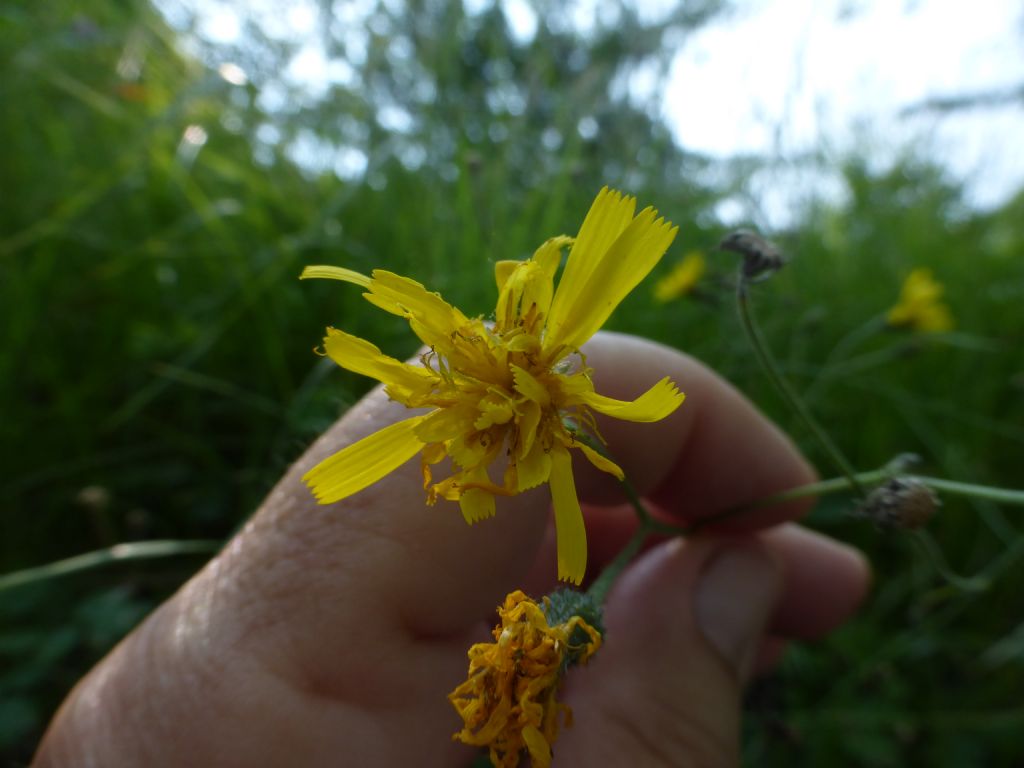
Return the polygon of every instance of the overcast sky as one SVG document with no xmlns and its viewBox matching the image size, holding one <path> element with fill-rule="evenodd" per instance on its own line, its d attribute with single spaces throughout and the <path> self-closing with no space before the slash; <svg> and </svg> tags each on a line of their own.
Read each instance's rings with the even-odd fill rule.
<svg viewBox="0 0 1024 768">
<path fill-rule="evenodd" d="M 838 163 L 850 150 L 858 150 L 881 167 L 909 145 L 928 152 L 967 185 L 969 201 L 980 207 L 995 206 L 1024 185 L 1024 101 L 1019 99 L 1002 107 L 904 115 L 904 110 L 929 99 L 1024 87 L 1024 6 L 1017 0 L 761 0 L 735 0 L 735 9 L 686 39 L 674 57 L 661 111 L 683 147 L 723 158 L 754 153 L 783 159 L 821 148 Z M 292 0 L 285 11 L 268 0 L 158 0 L 173 22 L 173 8 L 191 7 L 199 13 L 201 34 L 212 41 L 235 42 L 242 33 L 241 16 L 256 18 L 272 35 L 306 42 L 285 73 L 319 90 L 354 73 L 344 61 L 326 61 L 317 31 L 317 0 Z M 813 194 L 842 195 L 842 187 L 826 175 L 792 176 L 783 167 L 750 180 L 753 201 L 724 203 L 719 212 L 725 219 L 758 218 L 764 226 L 783 225 L 801 199 Z M 528 0 L 499 0 L 515 35 L 530 39 L 538 25 Z M 583 30 L 611 7 L 598 0 L 575 0 L 566 18 Z M 336 4 L 355 30 L 372 5 L 357 1 Z M 674 4 L 672 0 L 633 0 L 643 14 L 655 17 Z M 490 0 L 464 0 L 470 9 L 488 5 Z M 634 85 L 643 89 L 642 73 Z M 755 217 L 750 205 L 762 209 Z"/>
<path fill-rule="evenodd" d="M 724 157 L 750 152 L 787 156 L 824 145 L 838 156 L 855 146 L 877 155 L 881 164 L 909 143 L 926 148 L 967 184 L 971 201 L 983 207 L 998 203 L 1024 184 L 1024 99 L 1000 108 L 967 110 L 943 115 L 931 111 L 902 117 L 903 109 L 928 99 L 1024 86 L 1024 6 L 1012 0 L 919 0 L 880 0 L 860 2 L 837 0 L 744 0 L 740 12 L 719 19 L 688 40 L 675 59 L 663 110 L 683 146 Z"/>
</svg>

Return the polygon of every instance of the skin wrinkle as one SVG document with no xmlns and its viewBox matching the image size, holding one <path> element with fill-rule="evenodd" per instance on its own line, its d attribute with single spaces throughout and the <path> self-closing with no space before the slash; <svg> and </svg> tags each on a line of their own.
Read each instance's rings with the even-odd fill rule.
<svg viewBox="0 0 1024 768">
<path fill-rule="evenodd" d="M 351 578 L 344 574 L 353 569 L 343 567 L 339 570 L 309 570 L 292 566 L 285 570 L 300 579 L 292 586 L 275 588 L 282 608 L 263 612 L 277 617 L 265 627 L 249 625 L 256 634 L 249 650 L 258 656 L 266 668 L 284 680 L 297 680 L 302 688 L 315 691 L 320 698 L 330 695 L 339 700 L 357 699 L 361 697 L 382 698 L 401 691 L 400 682 L 393 687 L 381 686 L 376 677 L 376 665 L 361 655 L 358 664 L 325 664 L 324 654 L 332 654 L 331 649 L 318 649 L 319 637 L 334 635 L 332 628 L 341 621 L 349 625 L 345 640 L 346 645 L 368 649 L 368 655 L 385 663 L 391 658 L 399 658 L 404 651 L 395 647 L 394 639 L 408 637 L 401 629 L 401 624 L 389 611 L 380 611 L 373 597 L 362 590 L 339 591 L 333 586 Z M 292 611 L 311 617 L 304 632 L 296 633 L 290 623 Z M 340 660 L 346 657 L 344 646 L 332 650 Z M 293 576 L 285 575 L 284 579 L 294 581 Z M 268 576 L 260 573 L 261 582 Z"/>
<path fill-rule="evenodd" d="M 617 755 L 611 754 L 607 747 L 601 752 L 602 765 L 636 766 L 636 755 L 644 755 L 644 765 L 658 765 L 676 768 L 687 766 L 706 768 L 735 765 L 739 762 L 735 745 L 710 727 L 696 722 L 691 718 L 684 718 L 674 711 L 679 704 L 653 707 L 644 704 L 644 718 L 637 718 L 635 712 L 628 705 L 630 699 L 617 696 L 597 699 L 596 705 L 602 727 L 617 730 L 625 736 L 622 742 L 617 742 Z M 649 717 L 652 712 L 662 713 L 662 717 Z M 648 698 L 656 689 L 645 692 Z M 613 762 L 620 757 L 622 762 Z"/>
</svg>

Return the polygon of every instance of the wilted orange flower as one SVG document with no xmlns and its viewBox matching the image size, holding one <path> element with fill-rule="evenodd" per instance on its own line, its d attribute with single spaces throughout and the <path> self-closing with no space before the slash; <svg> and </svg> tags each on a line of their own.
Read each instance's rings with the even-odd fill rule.
<svg viewBox="0 0 1024 768">
<path fill-rule="evenodd" d="M 518 764 L 522 750 L 527 750 L 534 766 L 550 766 L 551 746 L 557 736 L 560 715 L 564 717 L 566 726 L 571 725 L 571 709 L 555 700 L 563 674 L 570 663 L 585 663 L 601 646 L 601 633 L 577 615 L 562 623 L 550 627 L 545 611 L 551 604 L 546 598 L 543 608 L 519 590 L 507 595 L 504 605 L 498 610 L 500 622 L 493 630 L 494 643 L 480 643 L 470 647 L 468 678 L 448 696 L 464 722 L 464 728 L 453 737 L 469 745 L 487 747 L 495 768 L 512 768 Z"/>
<path fill-rule="evenodd" d="M 922 333 L 950 331 L 954 324 L 949 308 L 941 299 L 944 292 L 944 286 L 933 278 L 931 270 L 924 268 L 918 268 L 911 271 L 903 283 L 899 302 L 887 312 L 887 321 L 889 325 L 899 327 L 909 327 Z"/>
<path fill-rule="evenodd" d="M 631 403 L 597 394 L 580 347 L 598 331 L 624 297 L 652 270 L 678 231 L 649 207 L 634 216 L 636 200 L 605 188 L 597 196 L 576 238 L 561 236 L 545 241 L 529 260 L 497 262 L 495 270 L 499 293 L 493 323 L 468 317 L 417 282 L 380 269 L 368 276 L 332 265 L 307 267 L 301 277 L 336 279 L 360 285 L 368 302 L 404 318 L 429 350 L 417 366 L 386 356 L 370 342 L 328 327 L 324 352 L 344 368 L 383 381 L 388 397 L 411 408 L 432 408 L 430 412 L 393 424 L 327 458 L 303 477 L 321 504 L 335 502 L 366 488 L 420 452 L 428 504 L 439 498 L 458 501 L 469 524 L 495 514 L 495 496 L 509 496 L 549 482 L 555 514 L 559 578 L 580 584 L 586 568 L 586 536 L 574 484 L 569 449 L 578 448 L 597 467 L 622 479 L 622 469 L 576 437 L 579 429 L 597 435 L 592 410 L 625 421 L 649 422 L 665 418 L 681 404 L 684 396 L 666 376 Z M 456 468 L 453 475 L 435 482 L 431 467 L 448 456 Z M 503 478 L 495 480 L 488 469 L 500 457 L 507 459 Z M 555 283 L 562 248 L 572 246 L 560 279 Z"/>
</svg>

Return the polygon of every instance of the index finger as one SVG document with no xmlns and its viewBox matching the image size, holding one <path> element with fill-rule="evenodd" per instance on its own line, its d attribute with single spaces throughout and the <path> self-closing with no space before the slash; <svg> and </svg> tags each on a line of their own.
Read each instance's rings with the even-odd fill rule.
<svg viewBox="0 0 1024 768">
<path fill-rule="evenodd" d="M 815 472 L 786 435 L 728 382 L 689 355 L 641 338 L 609 333 L 596 337 L 585 349 L 597 390 L 612 397 L 631 400 L 651 382 L 667 374 L 687 394 L 683 405 L 665 420 L 652 424 L 639 424 L 608 419 L 598 421 L 612 456 L 623 468 L 630 482 L 662 511 L 686 524 L 707 519 L 777 493 L 815 481 Z M 802 516 L 810 506 L 810 498 L 787 503 L 753 509 L 713 527 L 732 532 L 756 530 Z M 581 497 L 592 504 L 621 503 L 623 496 L 613 479 L 581 465 L 578 477 Z"/>
</svg>

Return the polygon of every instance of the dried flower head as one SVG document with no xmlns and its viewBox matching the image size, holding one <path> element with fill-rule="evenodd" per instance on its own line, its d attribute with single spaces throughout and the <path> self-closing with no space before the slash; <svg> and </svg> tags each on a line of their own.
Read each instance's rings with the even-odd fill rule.
<svg viewBox="0 0 1024 768">
<path fill-rule="evenodd" d="M 918 479 L 911 477 L 894 477 L 871 491 L 861 508 L 860 513 L 883 526 L 908 529 L 916 529 L 925 525 L 942 504 L 934 491 Z"/>
<path fill-rule="evenodd" d="M 601 632 L 577 614 L 559 623 L 554 623 L 551 600 L 545 598 L 543 607 L 518 590 L 507 596 L 503 606 L 498 609 L 500 623 L 492 630 L 496 642 L 475 644 L 470 648 L 468 678 L 449 695 L 449 699 L 464 722 L 464 728 L 452 737 L 469 745 L 489 748 L 492 764 L 498 768 L 511 768 L 518 765 L 522 751 L 526 749 L 534 766 L 549 766 L 551 761 L 551 746 L 557 737 L 560 716 L 564 718 L 566 727 L 571 725 L 571 709 L 555 699 L 567 666 L 585 663 L 601 647 Z"/>
<path fill-rule="evenodd" d="M 889 325 L 895 327 L 907 327 L 923 333 L 945 332 L 953 328 L 953 318 L 948 306 L 940 300 L 944 292 L 944 286 L 934 279 L 931 270 L 924 268 L 918 268 L 911 271 L 903 283 L 899 301 L 888 312 L 886 318 Z"/>
<path fill-rule="evenodd" d="M 322 461 L 303 477 L 320 503 L 333 503 L 364 489 L 420 452 L 427 504 L 441 498 L 458 502 L 466 522 L 473 523 L 495 514 L 495 496 L 510 496 L 545 483 L 550 485 L 555 516 L 559 578 L 579 584 L 586 568 L 586 536 L 574 484 L 569 449 L 578 449 L 598 468 L 622 479 L 622 469 L 576 437 L 578 427 L 598 437 L 593 412 L 628 421 L 651 422 L 666 418 L 685 398 L 667 376 L 631 403 L 597 394 L 580 347 L 598 331 L 616 307 L 659 261 L 678 230 L 649 207 L 635 215 L 635 199 L 604 188 L 596 198 L 576 238 L 561 236 L 546 241 L 529 260 L 497 262 L 495 270 L 499 294 L 493 323 L 467 316 L 418 283 L 385 270 L 374 270 L 370 276 L 332 266 L 307 267 L 301 276 L 342 280 L 365 288 L 364 297 L 377 307 L 405 318 L 429 350 L 415 366 L 384 355 L 374 344 L 329 327 L 323 351 L 342 367 L 383 381 L 388 397 L 411 408 L 430 408 L 430 412 L 393 424 Z M 454 473 L 438 481 L 431 468 L 447 457 L 453 461 Z M 502 479 L 493 479 L 488 468 L 502 456 L 507 462 Z M 562 247 L 572 246 L 560 280 L 554 285 Z"/>
<path fill-rule="evenodd" d="M 783 267 L 786 260 L 777 246 L 753 232 L 746 230 L 737 230 L 727 235 L 718 246 L 720 250 L 733 252 L 743 256 L 743 261 L 741 271 L 744 279 L 749 281 L 766 278 Z"/>
</svg>

